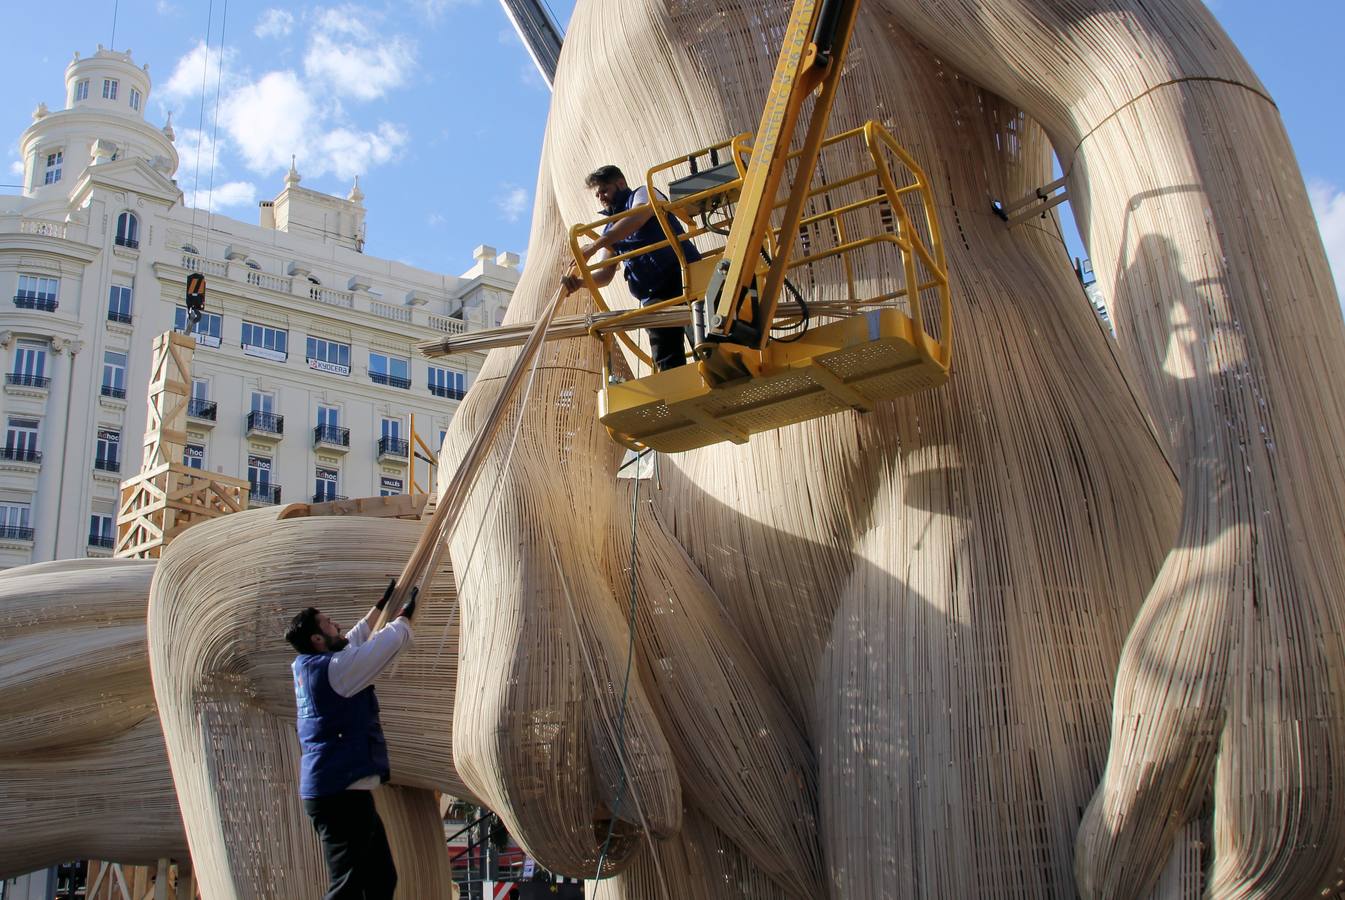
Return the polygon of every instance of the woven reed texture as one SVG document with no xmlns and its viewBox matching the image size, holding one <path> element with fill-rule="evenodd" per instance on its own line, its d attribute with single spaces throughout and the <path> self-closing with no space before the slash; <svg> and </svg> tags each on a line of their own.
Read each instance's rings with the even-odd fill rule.
<svg viewBox="0 0 1345 900">
<path fill-rule="evenodd" d="M 832 131 L 878 116 L 931 174 L 945 230 L 957 328 L 953 381 L 944 389 L 863 415 L 844 415 L 660 461 L 659 489 L 637 499 L 636 679 L 621 703 L 630 544 L 628 498 L 613 482 L 617 455 L 595 424 L 599 361 L 591 342 L 549 345 L 512 455 L 500 444 L 451 549 L 463 601 L 461 700 L 453 725 L 460 774 L 547 866 L 582 875 L 602 848 L 590 820 L 611 811 L 614 792 L 598 760 L 624 726 L 635 798 L 657 807 L 670 769 L 650 735 L 662 729 L 686 810 L 676 843 L 620 834 L 625 897 L 733 896 L 705 885 L 693 859 L 729 839 L 773 886 L 741 888 L 743 897 L 811 892 L 822 881 L 833 896 L 1141 896 L 1161 881 L 1162 896 L 1303 896 L 1341 856 L 1341 594 L 1340 401 L 1320 373 L 1339 370 L 1342 324 L 1302 184 L 1274 111 L 1238 54 L 1199 3 L 877 0 L 861 16 Z M 563 224 L 593 218 L 583 173 L 613 161 L 636 180 L 645 168 L 755 126 L 787 4 L 677 0 L 590 0 L 578 4 L 557 75 L 526 270 L 509 321 L 535 320 L 564 267 Z M 1118 326 L 1114 345 L 1081 298 L 1052 216 L 1009 230 L 989 210 L 1051 181 L 1050 150 L 1058 151 Z M 446 438 L 444 472 L 465 453 L 516 352 L 495 350 Z M 835 299 L 838 273 L 820 268 L 806 277 L 810 298 Z M 667 609 L 683 616 L 675 642 L 653 630 Z M 816 781 L 780 775 L 816 755 Z M 889 273 L 868 259 L 859 281 L 881 285 Z M 620 282 L 604 294 L 614 308 L 632 305 Z M 641 818 L 624 802 L 616 814 L 634 827 Z M 762 718 L 759 741 L 734 740 Z M 586 312 L 578 296 L 561 313 Z"/>
<path fill-rule="evenodd" d="M 151 689 L 145 638 L 145 615 L 154 562 L 88 559 L 46 563 L 0 572 L 0 824 L 0 879 L 73 858 L 92 856 L 129 863 L 151 862 L 161 857 L 185 855 L 186 845 Z"/>
<path fill-rule="evenodd" d="M 151 593 L 149 628 L 154 687 L 197 878 L 204 898 L 278 898 L 307 895 L 326 878 L 318 843 L 297 796 L 298 745 L 294 735 L 294 701 L 289 666 L 294 654 L 282 637 L 291 617 L 307 605 L 317 606 L 347 629 L 360 618 L 410 554 L 423 525 L 416 521 L 339 516 L 276 519 L 280 511 L 259 509 L 194 526 L 189 539 L 173 543 L 163 554 Z M 379 811 L 402 820 L 388 827 L 390 836 L 412 834 L 393 849 L 399 870 L 398 897 L 447 897 L 451 879 L 432 789 L 471 798 L 453 771 L 450 723 L 457 652 L 453 578 L 442 572 L 423 607 L 419 640 L 377 684 L 397 792 L 378 792 Z"/>
<path fill-rule="evenodd" d="M 417 625 L 418 647 L 379 688 L 398 782 L 484 801 L 545 866 L 569 875 L 618 872 L 610 891 L 626 899 L 812 897 L 1303 897 L 1327 886 L 1345 853 L 1345 698 L 1339 600 L 1345 593 L 1342 401 L 1325 374 L 1342 370 L 1345 331 L 1301 180 L 1274 108 L 1233 47 L 1196 0 L 870 0 L 861 16 L 831 129 L 878 117 L 929 171 L 945 232 L 957 334 L 951 383 L 930 394 L 657 461 L 658 478 L 635 487 L 614 477 L 621 455 L 597 423 L 598 349 L 583 338 L 545 345 L 533 384 L 488 452 Z M 285 619 L 310 602 L 350 622 L 410 555 L 418 524 L 330 517 L 281 521 L 261 510 L 201 525 L 164 555 L 149 612 L 154 688 L 198 875 L 206 898 L 267 897 L 320 880 L 316 847 L 297 807 Z M 593 218 L 582 175 L 604 162 L 642 169 L 755 126 L 787 8 L 769 0 L 580 0 L 556 77 L 526 268 L 508 317 L 515 324 L 538 319 L 566 265 L 565 224 Z M 1113 343 L 1080 295 L 1052 216 L 1009 230 L 988 208 L 1049 181 L 1056 150 L 1118 330 Z M 495 349 L 445 438 L 440 478 L 466 456 L 519 351 Z M 799 274 L 810 299 L 842 300 L 837 266 Z M 893 287 L 883 258 L 859 258 L 855 278 L 869 294 Z M 619 282 L 604 293 L 613 308 L 632 305 Z M 562 304 L 562 317 L 589 311 L 582 293 Z M 823 157 L 833 176 L 852 160 Z"/>
</svg>

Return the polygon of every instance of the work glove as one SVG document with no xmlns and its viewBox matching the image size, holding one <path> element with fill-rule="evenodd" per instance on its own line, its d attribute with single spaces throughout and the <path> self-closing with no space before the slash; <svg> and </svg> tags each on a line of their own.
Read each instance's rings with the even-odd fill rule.
<svg viewBox="0 0 1345 900">
<path fill-rule="evenodd" d="M 399 615 L 410 621 L 414 615 L 418 592 L 418 587 L 413 587 L 409 598 L 403 605 Z"/>
<path fill-rule="evenodd" d="M 397 579 L 393 578 L 379 601 L 375 604 L 375 608 L 381 611 L 385 608 L 391 597 L 395 589 Z"/>
</svg>

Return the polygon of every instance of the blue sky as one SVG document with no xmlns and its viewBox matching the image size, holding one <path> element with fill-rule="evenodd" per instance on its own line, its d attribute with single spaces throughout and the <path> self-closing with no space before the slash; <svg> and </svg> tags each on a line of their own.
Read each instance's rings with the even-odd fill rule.
<svg viewBox="0 0 1345 900">
<path fill-rule="evenodd" d="M 0 98 L 0 125 L 7 129 L 4 181 L 13 181 L 18 139 L 37 101 L 63 106 L 63 69 L 74 51 L 91 54 L 99 43 L 133 51 L 136 61 L 149 64 L 155 86 L 146 113 L 157 124 L 172 110 L 182 161 L 177 180 L 191 198 L 200 144 L 200 204 L 210 183 L 210 147 L 217 148 L 211 201 L 218 212 L 255 222 L 257 201 L 277 194 L 293 152 L 306 186 L 343 195 L 359 173 L 368 211 L 368 252 L 439 271 L 462 272 L 479 242 L 518 252 L 525 251 L 537 162 L 550 96 L 496 0 L 413 0 L 406 2 L 280 5 L 264 0 L 229 0 L 226 20 L 224 1 L 120 0 L 114 42 L 111 4 L 74 0 L 63 7 L 58 25 L 26 29 L 0 62 L 9 89 Z M 1278 102 L 1313 197 L 1339 283 L 1345 284 L 1345 128 L 1340 42 L 1345 35 L 1345 3 L 1319 0 L 1282 0 L 1271 15 L 1262 0 L 1209 0 L 1214 10 Z M 573 10 L 573 0 L 549 0 L 562 25 Z M 214 99 L 223 30 L 221 101 L 216 115 Z M 202 117 L 203 74 L 208 101 Z"/>
</svg>

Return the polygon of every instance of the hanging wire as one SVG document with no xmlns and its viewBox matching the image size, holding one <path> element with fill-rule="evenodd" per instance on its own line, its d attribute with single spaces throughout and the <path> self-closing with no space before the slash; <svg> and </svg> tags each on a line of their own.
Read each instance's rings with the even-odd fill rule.
<svg viewBox="0 0 1345 900">
<path fill-rule="evenodd" d="M 200 109 L 198 118 L 197 141 L 193 179 L 193 190 L 194 194 L 192 208 L 191 247 L 196 248 L 196 234 L 199 193 L 199 174 L 202 139 L 204 132 L 204 115 L 208 80 L 209 46 L 210 34 L 213 22 L 213 0 L 209 0 L 206 32 L 204 40 L 203 70 Z"/>
<path fill-rule="evenodd" d="M 115 39 L 118 14 L 119 0 L 114 0 L 114 10 L 112 22 L 111 38 L 109 44 L 109 48 L 115 50 Z"/>
<path fill-rule="evenodd" d="M 225 56 L 225 33 L 227 24 L 228 0 L 224 0 L 219 43 L 219 62 L 217 68 L 217 81 L 212 130 L 211 161 L 207 202 L 206 240 L 209 240 L 213 202 L 213 183 L 218 150 L 217 139 L 223 64 Z M 208 56 L 208 41 L 207 43 L 207 58 Z"/>
</svg>

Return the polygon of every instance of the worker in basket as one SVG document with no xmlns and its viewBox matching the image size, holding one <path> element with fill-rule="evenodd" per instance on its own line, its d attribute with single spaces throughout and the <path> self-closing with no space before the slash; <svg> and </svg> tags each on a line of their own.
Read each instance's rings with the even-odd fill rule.
<svg viewBox="0 0 1345 900">
<path fill-rule="evenodd" d="M 613 165 L 604 165 L 587 176 L 585 183 L 602 206 L 603 216 L 613 216 L 632 209 L 629 215 L 605 226 L 602 236 L 582 250 L 586 260 L 600 254 L 599 260 L 641 249 L 665 241 L 665 234 L 650 204 L 647 188 L 643 185 L 631 190 L 621 169 Z M 643 306 L 678 297 L 683 291 L 682 267 L 672 246 L 665 247 L 623 260 L 624 277 L 634 298 Z M 689 327 L 648 328 L 652 358 L 658 370 L 665 371 L 685 364 L 684 338 L 689 345 L 692 339 Z M 580 288 L 582 279 L 573 265 L 562 281 L 563 290 L 568 293 Z M 609 284 L 615 273 L 615 264 L 593 270 L 594 280 L 600 287 Z M 702 257 L 691 240 L 682 240 L 681 248 L 688 264 Z M 670 217 L 674 234 L 683 235 L 683 228 L 676 217 Z"/>
</svg>

